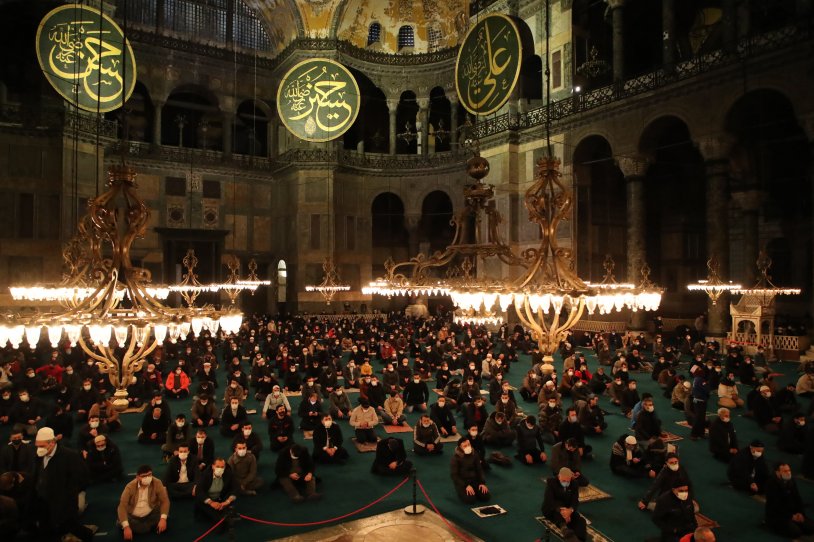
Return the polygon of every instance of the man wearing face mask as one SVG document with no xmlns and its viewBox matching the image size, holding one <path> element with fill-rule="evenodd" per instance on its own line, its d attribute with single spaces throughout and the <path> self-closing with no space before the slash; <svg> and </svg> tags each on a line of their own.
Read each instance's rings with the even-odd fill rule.
<svg viewBox="0 0 814 542">
<path fill-rule="evenodd" d="M 253 454 L 259 464 L 260 458 L 260 454 L 263 448 L 262 438 L 255 432 L 254 433 L 252 425 L 248 420 L 243 422 L 240 432 L 233 437 L 232 444 L 232 450 L 237 442 L 244 442 L 246 445 L 248 450 Z"/>
<path fill-rule="evenodd" d="M 427 404 L 429 397 L 429 389 L 425 382 L 422 381 L 419 373 L 415 373 L 404 388 L 404 396 L 405 410 L 412 413 L 415 408 L 421 412 L 427 412 Z"/>
<path fill-rule="evenodd" d="M 423 414 L 414 429 L 413 442 L 414 446 L 413 450 L 416 455 L 437 455 L 443 453 L 443 445 L 440 441 L 441 435 L 436 425 L 431 419 L 429 415 Z"/>
<path fill-rule="evenodd" d="M 750 445 L 741 449 L 733 457 L 729 465 L 727 473 L 730 481 L 735 489 L 753 494 L 763 494 L 769 477 L 769 471 L 763 454 L 765 447 L 761 441 L 753 440 Z"/>
<path fill-rule="evenodd" d="M 194 486 L 194 480 L 199 472 L 190 456 L 190 446 L 185 443 L 178 447 L 176 453 L 170 458 L 163 481 L 171 500 L 191 498 Z"/>
<path fill-rule="evenodd" d="M 35 442 L 38 459 L 35 469 L 34 480 L 34 490 L 32 498 L 32 510 L 38 510 L 36 530 L 40 540 L 58 540 L 64 535 L 70 533 L 84 541 L 92 540 L 95 529 L 81 525 L 79 521 L 79 494 L 88 484 L 89 478 L 86 464 L 77 452 L 59 444 L 51 428 L 43 427 L 37 432 Z"/>
<path fill-rule="evenodd" d="M 657 498 L 652 517 L 653 521 L 660 530 L 662 542 L 676 542 L 683 536 L 694 531 L 697 527 L 693 502 L 690 498 L 689 487 L 679 481 L 674 484 L 671 490 Z"/>
<path fill-rule="evenodd" d="M 480 457 L 476 453 L 468 436 L 464 436 L 459 441 L 450 463 L 450 475 L 459 499 L 468 504 L 472 504 L 478 501 L 488 501 L 491 496 L 485 483 L 485 479 Z"/>
<path fill-rule="evenodd" d="M 319 500 L 322 494 L 316 493 L 316 482 L 314 474 L 314 463 L 307 449 L 299 444 L 293 444 L 289 449 L 279 454 L 275 468 L 277 480 L 293 503 L 300 503 L 306 500 Z"/>
<path fill-rule="evenodd" d="M 209 467 L 214 459 L 214 442 L 208 436 L 204 428 L 199 428 L 196 433 L 194 438 L 190 442 L 189 448 L 192 457 L 198 470 L 201 471 Z"/>
<path fill-rule="evenodd" d="M 242 494 L 247 495 L 256 495 L 256 490 L 263 486 L 263 480 L 257 476 L 257 461 L 254 455 L 249 451 L 245 442 L 241 441 L 237 441 L 233 448 L 234 451 L 228 460 L 227 464 L 231 468 L 234 478 L 235 485 Z"/>
<path fill-rule="evenodd" d="M 457 435 L 456 421 L 452 410 L 447 403 L 447 399 L 444 395 L 440 395 L 436 403 L 430 406 L 430 416 L 432 420 L 437 426 L 442 436 L 446 437 L 450 435 Z"/>
<path fill-rule="evenodd" d="M 791 467 L 786 463 L 778 463 L 775 467 L 774 476 L 771 476 L 767 484 L 765 510 L 765 521 L 772 531 L 786 538 L 797 539 L 805 535 L 814 534 L 814 521 L 805 515 L 805 506 L 792 475 Z"/>
<path fill-rule="evenodd" d="M 248 417 L 247 411 L 236 397 L 232 397 L 223 410 L 221 414 L 221 420 L 220 433 L 224 436 L 229 437 L 233 437 L 238 434 L 243 423 L 247 421 Z"/>
<path fill-rule="evenodd" d="M 270 449 L 275 452 L 279 452 L 291 445 L 293 437 L 294 427 L 293 419 L 286 409 L 285 405 L 278 405 L 274 416 L 269 418 L 268 423 L 268 430 L 270 441 Z"/>
<path fill-rule="evenodd" d="M 343 446 L 343 436 L 340 426 L 334 422 L 330 414 L 325 414 L 322 419 L 321 426 L 314 431 L 313 440 L 314 449 L 313 456 L 314 461 L 319 463 L 334 464 L 344 464 L 348 459 L 349 455 L 347 451 Z"/>
<path fill-rule="evenodd" d="M 157 478 L 153 476 L 151 466 L 143 465 L 138 468 L 136 478 L 127 484 L 123 490 L 117 510 L 118 522 L 122 529 L 124 540 L 132 540 L 135 534 L 144 534 L 154 531 L 160 534 L 167 530 L 167 520 L 170 508 L 170 500 L 164 484 Z"/>
<path fill-rule="evenodd" d="M 23 429 L 28 436 L 34 436 L 37 432 L 37 424 L 42 418 L 42 405 L 38 398 L 33 398 L 27 389 L 21 389 L 18 395 L 18 400 L 12 408 L 9 417 L 10 422 Z"/>
<path fill-rule="evenodd" d="M 212 399 L 206 395 L 201 395 L 195 402 L 192 407 L 191 414 L 192 424 L 197 427 L 210 427 L 215 425 L 218 421 L 216 412 L 217 412 Z"/>
<path fill-rule="evenodd" d="M 211 467 L 204 470 L 201 474 L 196 485 L 194 510 L 195 518 L 212 523 L 218 522 L 226 513 L 236 499 L 233 475 L 225 460 L 221 457 L 214 459 Z"/>
<path fill-rule="evenodd" d="M 96 484 L 114 481 L 119 481 L 124 477 L 121 454 L 118 446 L 104 435 L 97 435 L 84 453 L 92 482 Z"/>
<path fill-rule="evenodd" d="M 161 408 L 157 406 L 151 409 L 148 409 L 143 420 L 137 439 L 140 444 L 162 444 L 166 442 L 166 433 L 169 426 L 169 420 L 163 417 Z"/>
<path fill-rule="evenodd" d="M 322 404 L 316 391 L 306 395 L 303 391 L 303 398 L 298 409 L 298 414 L 300 418 L 300 430 L 312 432 L 317 428 L 324 413 L 322 409 Z"/>
<path fill-rule="evenodd" d="M 35 466 L 36 458 L 35 448 L 30 443 L 24 442 L 24 431 L 18 427 L 14 427 L 11 432 L 9 443 L 0 450 L 0 472 L 14 472 L 22 474 L 27 478 L 33 475 Z"/>
<path fill-rule="evenodd" d="M 670 491 L 677 486 L 688 486 L 689 496 L 693 503 L 695 503 L 694 493 L 692 483 L 686 470 L 680 464 L 677 454 L 668 452 L 665 464 L 638 505 L 640 510 L 653 510 L 657 499 L 665 493 Z M 698 511 L 697 504 L 694 504 L 696 511 Z"/>
<path fill-rule="evenodd" d="M 785 421 L 779 434 L 778 443 L 778 448 L 783 451 L 792 454 L 803 454 L 806 446 L 806 418 L 805 414 L 801 412 L 796 412 L 792 418 Z"/>
<path fill-rule="evenodd" d="M 579 492 L 578 485 L 573 483 L 574 475 L 573 471 L 566 467 L 561 467 L 555 476 L 549 477 L 546 481 L 546 486 L 542 506 L 542 512 L 545 517 L 561 529 L 564 540 L 574 540 L 585 541 L 587 537 L 587 525 L 585 520 L 578 511 L 579 505 Z"/>
<path fill-rule="evenodd" d="M 282 391 L 279 384 L 275 384 L 272 388 L 271 392 L 266 396 L 262 411 L 262 415 L 263 419 L 268 419 L 274 416 L 279 405 L 283 405 L 290 414 L 291 410 L 291 406 L 287 397 Z"/>
<path fill-rule="evenodd" d="M 729 409 L 725 408 L 719 408 L 717 417 L 710 423 L 709 438 L 709 448 L 715 459 L 728 463 L 731 459 L 738 451 L 738 441 L 734 425 L 731 421 L 731 417 Z"/>
<path fill-rule="evenodd" d="M 615 474 L 631 478 L 655 477 L 656 473 L 651 470 L 640 447 L 638 446 L 636 437 L 629 435 L 622 435 L 612 446 L 612 451 L 610 461 L 610 465 L 611 471 Z"/>
<path fill-rule="evenodd" d="M 764 385 L 758 388 L 758 393 L 752 396 L 751 408 L 754 419 L 763 430 L 769 433 L 778 433 L 782 420 L 782 415 L 772 400 L 772 394 L 771 390 L 768 386 Z"/>
<path fill-rule="evenodd" d="M 338 387 L 328 396 L 328 412 L 332 417 L 340 420 L 349 418 L 352 409 L 348 396 L 343 388 Z"/>
</svg>

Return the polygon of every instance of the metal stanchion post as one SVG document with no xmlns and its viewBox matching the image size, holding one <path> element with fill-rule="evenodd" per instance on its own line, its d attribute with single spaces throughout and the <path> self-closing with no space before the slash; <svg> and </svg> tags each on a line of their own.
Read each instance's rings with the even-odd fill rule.
<svg viewBox="0 0 814 542">
<path fill-rule="evenodd" d="M 425 506 L 417 503 L 417 472 L 415 468 L 412 468 L 410 472 L 410 476 L 412 480 L 412 504 L 405 507 L 404 512 L 409 515 L 419 515 L 424 513 L 426 509 Z"/>
</svg>

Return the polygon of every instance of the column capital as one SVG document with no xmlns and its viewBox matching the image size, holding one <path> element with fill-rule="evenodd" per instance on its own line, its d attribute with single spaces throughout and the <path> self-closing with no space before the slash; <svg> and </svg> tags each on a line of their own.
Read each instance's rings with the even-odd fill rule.
<svg viewBox="0 0 814 542">
<path fill-rule="evenodd" d="M 620 8 L 623 8 L 625 5 L 627 0 L 606 0 L 607 3 L 610 9 L 613 10 Z"/>
<path fill-rule="evenodd" d="M 649 162 L 643 157 L 637 156 L 628 157 L 624 156 L 617 158 L 616 162 L 618 167 L 627 179 L 636 178 L 640 178 L 645 175 Z"/>
<path fill-rule="evenodd" d="M 387 98 L 386 101 L 387 106 L 388 110 L 391 114 L 395 114 L 397 111 L 400 101 L 401 100 L 392 98 Z"/>
<path fill-rule="evenodd" d="M 418 98 L 417 97 L 416 102 L 418 105 L 420 110 L 427 110 L 429 106 L 430 99 L 428 98 Z"/>
<path fill-rule="evenodd" d="M 728 159 L 730 153 L 735 139 L 729 134 L 722 133 L 720 134 L 708 135 L 697 138 L 697 148 L 705 161 L 715 161 Z"/>
<path fill-rule="evenodd" d="M 456 89 L 452 89 L 452 93 L 451 94 L 447 96 L 447 97 L 452 107 L 456 106 L 459 102 L 459 101 Z"/>
<path fill-rule="evenodd" d="M 418 226 L 420 222 L 422 215 L 415 213 L 409 213 L 404 215 L 405 221 L 405 226 L 408 231 L 415 230 Z"/>
</svg>

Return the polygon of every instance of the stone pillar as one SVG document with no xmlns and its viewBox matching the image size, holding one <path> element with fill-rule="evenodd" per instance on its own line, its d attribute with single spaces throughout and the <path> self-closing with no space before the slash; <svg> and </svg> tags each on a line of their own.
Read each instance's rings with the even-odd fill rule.
<svg viewBox="0 0 814 542">
<path fill-rule="evenodd" d="M 732 193 L 733 200 L 742 212 L 743 236 L 743 273 L 741 281 L 745 287 L 753 286 L 758 276 L 756 263 L 760 248 L 760 239 L 759 224 L 760 212 L 765 196 L 765 192 L 753 187 L 749 187 Z"/>
<path fill-rule="evenodd" d="M 663 37 L 663 56 L 662 61 L 665 72 L 672 73 L 675 67 L 675 52 L 676 48 L 675 31 L 675 0 L 662 0 L 662 25 Z"/>
<path fill-rule="evenodd" d="M 154 103 L 153 130 L 152 140 L 154 146 L 161 146 L 162 117 L 162 113 L 164 102 L 155 100 Z"/>
<path fill-rule="evenodd" d="M 389 155 L 396 155 L 397 114 L 399 100 L 395 99 L 388 99 L 386 101 L 389 113 Z"/>
<path fill-rule="evenodd" d="M 618 166 L 625 177 L 627 198 L 626 208 L 627 220 L 627 282 L 638 285 L 641 281 L 641 267 L 646 262 L 645 241 L 645 207 L 644 184 L 647 162 L 641 157 L 623 158 L 618 160 Z M 646 329 L 647 314 L 643 311 L 631 312 L 631 319 L 629 323 L 629 329 L 638 331 Z"/>
<path fill-rule="evenodd" d="M 723 0 L 723 11 L 722 16 L 723 32 L 724 50 L 728 52 L 733 52 L 737 50 L 737 43 L 738 39 L 737 32 L 737 0 Z"/>
<path fill-rule="evenodd" d="M 620 81 L 624 79 L 624 30 L 623 26 L 624 20 L 624 10 L 625 0 L 607 0 L 610 9 L 612 13 L 612 30 L 613 40 L 612 44 L 613 50 L 613 75 L 614 81 Z"/>
<path fill-rule="evenodd" d="M 450 140 L 451 144 L 450 148 L 454 151 L 458 138 L 458 101 L 457 96 L 449 97 L 450 105 Z"/>
<path fill-rule="evenodd" d="M 222 152 L 225 157 L 231 157 L 233 148 L 232 147 L 233 143 L 232 138 L 233 125 L 234 121 L 234 114 L 230 111 L 222 111 Z"/>
<path fill-rule="evenodd" d="M 699 141 L 699 149 L 704 159 L 706 182 L 706 241 L 708 258 L 715 257 L 719 264 L 719 274 L 722 281 L 730 281 L 729 258 L 729 227 L 728 223 L 729 207 L 728 185 L 730 140 L 725 136 L 720 135 L 703 138 Z M 713 306 L 711 299 L 707 298 L 707 336 L 713 338 L 725 337 L 730 324 L 729 303 L 729 294 L 724 292 Z"/>
<path fill-rule="evenodd" d="M 417 129 L 419 136 L 418 154 L 424 155 L 428 154 L 429 121 L 428 120 L 429 98 L 418 98 L 417 101 L 419 108 L 417 120 Z"/>
</svg>

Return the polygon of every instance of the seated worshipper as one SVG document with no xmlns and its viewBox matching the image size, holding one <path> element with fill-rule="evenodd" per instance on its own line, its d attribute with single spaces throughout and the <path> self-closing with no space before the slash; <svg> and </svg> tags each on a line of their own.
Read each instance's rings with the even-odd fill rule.
<svg viewBox="0 0 814 542">
<path fill-rule="evenodd" d="M 352 409 L 350 401 L 343 388 L 339 387 L 329 394 L 328 401 L 329 405 L 328 412 L 333 418 L 340 420 L 348 419 Z"/>
<path fill-rule="evenodd" d="M 322 494 L 316 493 L 316 479 L 314 475 L 314 463 L 308 451 L 303 445 L 293 444 L 288 450 L 279 454 L 275 468 L 277 480 L 292 502 L 299 503 L 308 500 L 319 500 Z"/>
<path fill-rule="evenodd" d="M 587 435 L 600 435 L 607 428 L 607 424 L 604 419 L 604 412 L 598 405 L 599 399 L 597 395 L 593 394 L 589 394 L 586 400 L 582 401 L 578 401 L 574 404 L 577 409 L 579 423 L 583 431 Z"/>
<path fill-rule="evenodd" d="M 443 395 L 447 397 L 447 401 L 450 407 L 465 412 L 466 405 L 459 405 L 458 400 L 461 394 L 461 384 L 459 378 L 452 378 L 443 391 Z"/>
<path fill-rule="evenodd" d="M 496 403 L 496 407 L 495 411 L 503 413 L 505 418 L 511 426 L 513 426 L 524 418 L 519 414 L 517 406 L 513 399 L 509 395 L 508 390 L 501 393 L 500 400 Z"/>
<path fill-rule="evenodd" d="M 655 508 L 655 503 L 658 498 L 665 493 L 671 491 L 676 485 L 681 486 L 687 486 L 690 494 L 690 499 L 694 503 L 695 511 L 698 511 L 692 484 L 687 471 L 680 464 L 677 454 L 673 453 L 668 453 L 665 465 L 659 472 L 652 484 L 642 499 L 638 504 L 639 509 L 643 510 L 647 509 L 651 511 Z"/>
<path fill-rule="evenodd" d="M 763 455 L 765 447 L 761 441 L 753 440 L 750 445 L 739 450 L 730 461 L 727 473 L 729 479 L 735 489 L 753 494 L 763 494 L 769 477 L 769 470 Z"/>
<path fill-rule="evenodd" d="M 800 407 L 797 401 L 794 384 L 788 382 L 785 386 L 778 389 L 773 398 L 773 402 L 777 410 L 782 413 L 789 413 L 798 411 Z"/>
<path fill-rule="evenodd" d="M 499 447 L 506 446 L 511 446 L 515 438 L 516 433 L 509 423 L 504 414 L 496 411 L 491 414 L 485 424 L 482 433 L 483 442 L 487 445 Z"/>
<path fill-rule="evenodd" d="M 517 453 L 516 457 L 523 463 L 527 465 L 532 465 L 536 463 L 544 463 L 547 461 L 541 429 L 536 422 L 536 418 L 530 415 L 526 417 L 524 421 L 518 424 L 516 431 L 517 437 Z"/>
<path fill-rule="evenodd" d="M 377 437 L 374 429 L 378 422 L 378 417 L 375 410 L 366 399 L 361 398 L 357 407 L 352 412 L 349 421 L 350 425 L 354 428 L 357 442 L 362 444 L 367 443 L 373 443 L 377 441 Z"/>
<path fill-rule="evenodd" d="M 449 368 L 448 362 L 443 361 L 440 366 L 435 375 L 436 384 L 436 388 L 442 390 L 447 386 L 452 377 L 451 372 Z"/>
<path fill-rule="evenodd" d="M 559 440 L 565 440 L 572 438 L 578 442 L 579 446 L 579 452 L 583 459 L 591 459 L 592 447 L 585 443 L 585 436 L 579 423 L 576 408 L 572 406 L 567 409 L 565 418 L 559 428 Z"/>
<path fill-rule="evenodd" d="M 655 439 L 660 438 L 665 434 L 662 431 L 662 423 L 655 411 L 654 403 L 652 398 L 643 400 L 642 409 L 638 416 L 635 428 L 635 435 L 637 440 L 646 446 L 652 443 Z"/>
<path fill-rule="evenodd" d="M 287 397 L 282 392 L 279 384 L 275 384 L 272 388 L 271 392 L 266 396 L 262 410 L 262 415 L 263 419 L 268 419 L 276 415 L 277 406 L 281 404 L 285 406 L 286 410 L 290 413 L 292 409 Z"/>
<path fill-rule="evenodd" d="M 464 503 L 472 504 L 478 501 L 488 501 L 491 496 L 485 482 L 484 472 L 479 458 L 473 447 L 469 437 L 465 436 L 460 439 L 450 462 L 450 475 L 457 495 Z"/>
<path fill-rule="evenodd" d="M 731 415 L 729 409 L 723 408 L 719 408 L 717 417 L 711 421 L 709 431 L 709 448 L 715 459 L 728 463 L 731 459 L 738 451 L 738 442 L 734 425 L 731 421 Z"/>
<path fill-rule="evenodd" d="M 207 395 L 201 395 L 194 403 L 192 407 L 191 414 L 192 425 L 196 427 L 213 427 L 218 421 L 216 408 L 213 400 Z"/>
<path fill-rule="evenodd" d="M 402 440 L 394 437 L 388 437 L 378 442 L 376 450 L 375 457 L 371 469 L 372 473 L 380 475 L 397 475 L 404 476 L 410 473 L 412 466 L 412 462 L 406 459 L 406 454 L 404 445 Z"/>
<path fill-rule="evenodd" d="M 540 389 L 542 385 L 540 375 L 533 370 L 529 370 L 523 380 L 520 389 L 520 396 L 527 402 L 537 402 Z"/>
<path fill-rule="evenodd" d="M 727 375 L 720 380 L 718 387 L 718 406 L 732 409 L 730 408 L 738 408 L 744 406 L 744 400 L 739 397 L 737 386 L 733 378 Z"/>
<path fill-rule="evenodd" d="M 92 406 L 88 412 L 88 416 L 97 416 L 100 418 L 100 422 L 106 427 L 108 432 L 115 432 L 121 430 L 121 424 L 118 410 L 114 407 L 112 402 L 110 399 L 100 395 L 97 402 Z"/>
<path fill-rule="evenodd" d="M 317 428 L 324 413 L 322 410 L 322 405 L 317 392 L 312 392 L 307 395 L 303 394 L 303 399 L 300 404 L 298 410 L 298 414 L 300 418 L 300 429 L 304 431 L 313 431 Z"/>
<path fill-rule="evenodd" d="M 268 431 L 270 442 L 270 449 L 276 453 L 291 445 L 293 441 L 294 425 L 293 420 L 286 408 L 285 404 L 279 404 L 274 415 L 268 419 Z"/>
<path fill-rule="evenodd" d="M 466 427 L 470 427 L 474 425 L 478 427 L 479 432 L 482 432 L 489 415 L 484 403 L 484 397 L 477 397 L 473 402 L 468 404 L 463 411 L 464 417 L 464 424 Z"/>
<path fill-rule="evenodd" d="M 691 393 L 692 383 L 686 380 L 682 380 L 676 384 L 671 393 L 671 403 L 672 407 L 678 410 L 684 410 L 688 398 L 691 397 Z"/>
<path fill-rule="evenodd" d="M 18 399 L 12 407 L 9 413 L 9 422 L 23 428 L 28 436 L 35 436 L 38 430 L 37 424 L 42 418 L 44 411 L 43 405 L 39 399 L 35 397 L 31 398 L 31 394 L 27 389 L 23 388 L 18 392 Z"/>
<path fill-rule="evenodd" d="M 565 441 L 559 442 L 552 447 L 549 459 L 549 465 L 554 473 L 558 473 L 562 467 L 568 467 L 574 474 L 574 482 L 578 485 L 582 487 L 589 485 L 589 480 L 585 477 L 581 471 L 581 457 L 579 453 L 578 442 L 572 438 Z"/>
<path fill-rule="evenodd" d="M 568 467 L 563 467 L 553 476 L 546 479 L 546 486 L 542 506 L 542 514 L 562 531 L 564 540 L 569 541 L 577 540 L 582 541 L 587 540 L 587 521 L 578 513 L 579 501 L 579 485 L 574 481 L 575 475 Z"/>
<path fill-rule="evenodd" d="M 792 475 L 791 467 L 786 463 L 778 463 L 775 468 L 774 475 L 769 478 L 766 487 L 765 522 L 773 532 L 787 538 L 797 539 L 805 535 L 814 534 L 814 521 L 805 515 L 805 506 Z"/>
<path fill-rule="evenodd" d="M 263 480 L 257 476 L 257 461 L 255 457 L 248 449 L 246 443 L 242 441 L 237 441 L 234 446 L 234 451 L 227 461 L 228 465 L 232 471 L 235 488 L 240 493 L 246 495 L 256 495 L 256 490 L 263 486 Z"/>
<path fill-rule="evenodd" d="M 55 403 L 54 409 L 51 414 L 44 419 L 44 426 L 52 428 L 60 439 L 71 439 L 74 429 L 74 419 L 72 413 L 65 408 L 70 405 L 58 399 Z"/>
<path fill-rule="evenodd" d="M 249 418 L 246 408 L 241 404 L 237 397 L 232 397 L 220 413 L 220 434 L 226 437 L 232 437 L 240 433 L 240 428 Z"/>
<path fill-rule="evenodd" d="M 622 400 L 624 395 L 627 390 L 627 384 L 623 380 L 620 374 L 614 374 L 613 381 L 608 389 L 609 394 L 611 399 L 611 403 L 617 406 L 621 405 Z"/>
<path fill-rule="evenodd" d="M 792 454 L 803 454 L 805 450 L 806 440 L 806 417 L 804 413 L 798 411 L 792 418 L 785 421 L 779 434 L 778 443 L 778 448 L 783 451 Z"/>
<path fill-rule="evenodd" d="M 814 366 L 807 364 L 805 370 L 805 372 L 798 380 L 795 387 L 795 391 L 798 396 L 805 397 L 811 397 L 814 393 Z"/>
<path fill-rule="evenodd" d="M 292 364 L 289 367 L 283 379 L 283 390 L 286 392 L 291 392 L 293 393 L 300 392 L 302 388 L 302 380 L 296 365 Z"/>
<path fill-rule="evenodd" d="M 753 417 L 760 427 L 764 430 L 770 433 L 775 433 L 779 432 L 782 417 L 780 411 L 776 407 L 772 400 L 772 393 L 769 387 L 764 385 L 758 389 L 758 394 L 754 395 L 751 407 Z"/>
<path fill-rule="evenodd" d="M 198 471 L 202 471 L 211 465 L 214 458 L 214 443 L 212 439 L 208 437 L 205 429 L 199 428 L 196 432 L 195 438 L 190 441 L 190 452 Z"/>
<path fill-rule="evenodd" d="M 562 410 L 555 398 L 549 398 L 545 406 L 541 407 L 539 411 L 539 422 L 545 442 L 552 444 L 559 441 L 559 430 L 562 423 Z"/>
<path fill-rule="evenodd" d="M 656 499 L 652 519 L 661 532 L 661 541 L 666 542 L 672 542 L 677 541 L 686 534 L 693 532 L 698 527 L 693 502 L 690 498 L 689 487 L 680 481 L 676 481 L 670 491 L 664 493 Z"/>
<path fill-rule="evenodd" d="M 386 396 L 384 387 L 380 385 L 377 377 L 373 376 L 370 380 L 365 395 L 371 406 L 379 413 L 382 409 Z M 360 398 L 362 398 L 362 394 L 360 389 Z"/>
<path fill-rule="evenodd" d="M 34 474 L 36 459 L 36 448 L 28 442 L 24 442 L 24 430 L 20 427 L 13 427 L 10 432 L 9 441 L 7 445 L 0 449 L 0 473 L 9 472 L 14 472 L 23 474 L 26 478 L 30 478 Z"/>
<path fill-rule="evenodd" d="M 338 424 L 334 422 L 330 414 L 325 414 L 322 419 L 321 426 L 314 431 L 313 438 L 314 451 L 312 457 L 315 462 L 328 464 L 330 463 L 343 464 L 348 460 L 349 456 L 347 451 L 343 446 L 343 437 L 341 428 Z"/>
<path fill-rule="evenodd" d="M 196 519 L 205 520 L 214 524 L 224 517 L 226 513 L 236 499 L 233 476 L 224 458 L 216 458 L 210 467 L 204 470 L 198 478 L 194 492 L 195 499 L 194 506 L 194 514 Z"/>
<path fill-rule="evenodd" d="M 337 388 L 338 376 L 333 365 L 329 364 L 322 369 L 318 379 L 322 395 L 325 398 L 329 397 L 332 392 Z"/>
<path fill-rule="evenodd" d="M 348 363 L 343 370 L 344 384 L 345 389 L 353 388 L 358 388 L 360 385 L 361 374 L 359 369 L 353 360 L 349 360 Z"/>
<path fill-rule="evenodd" d="M 92 483 L 101 483 L 121 480 L 123 476 L 122 458 L 118 446 L 103 435 L 98 435 L 93 440 L 92 446 L 87 450 L 83 452 L 89 471 Z"/>
<path fill-rule="evenodd" d="M 124 540 L 132 540 L 135 534 L 145 534 L 155 530 L 159 535 L 167 529 L 167 519 L 170 508 L 170 500 L 164 484 L 157 478 L 153 476 L 151 467 L 147 465 L 141 465 L 137 471 L 136 478 L 128 483 L 122 492 L 117 510 L 118 523 L 121 527 Z"/>
<path fill-rule="evenodd" d="M 396 372 L 394 363 L 387 363 L 382 375 L 382 385 L 388 393 L 394 391 L 399 392 L 401 391 L 400 378 L 398 373 Z"/>
<path fill-rule="evenodd" d="M 593 375 L 588 385 L 592 392 L 597 395 L 607 394 L 612 380 L 605 372 L 605 368 L 600 366 Z"/>
<path fill-rule="evenodd" d="M 417 455 L 436 455 L 443 453 L 443 443 L 440 443 L 441 435 L 436 424 L 433 422 L 428 414 L 423 414 L 414 429 L 413 438 L 413 452 Z"/>
<path fill-rule="evenodd" d="M 235 444 L 239 441 L 245 442 L 249 451 L 253 454 L 258 462 L 260 461 L 260 454 L 263 448 L 263 444 L 259 435 L 253 431 L 253 426 L 247 419 L 241 426 L 241 431 L 233 437 L 232 446 L 233 450 Z"/>
<path fill-rule="evenodd" d="M 457 435 L 456 420 L 451 408 L 448 406 L 446 396 L 440 395 L 436 403 L 430 405 L 430 417 L 437 426 L 442 436 L 445 437 L 452 435 Z"/>
<path fill-rule="evenodd" d="M 429 389 L 426 383 L 421 380 L 420 374 L 415 373 L 410 381 L 405 385 L 403 394 L 404 398 L 405 408 L 406 412 L 412 412 L 416 409 L 422 412 L 427 412 L 427 403 L 429 399 Z"/>
<path fill-rule="evenodd" d="M 165 384 L 164 392 L 167 397 L 173 399 L 179 399 L 188 397 L 190 392 L 189 387 L 191 382 L 189 376 L 183 371 L 181 366 L 177 366 L 175 370 L 168 375 Z"/>
<path fill-rule="evenodd" d="M 610 465 L 611 471 L 615 474 L 631 478 L 655 477 L 656 473 L 650 467 L 635 437 L 631 435 L 622 435 L 612 446 L 610 461 Z"/>
<path fill-rule="evenodd" d="M 161 445 L 165 443 L 166 439 L 166 433 L 169 426 L 169 421 L 166 417 L 162 415 L 162 409 L 159 407 L 155 407 L 146 411 L 137 439 L 140 444 L 156 444 Z"/>
<path fill-rule="evenodd" d="M 190 446 L 186 443 L 179 446 L 176 452 L 169 460 L 163 482 L 171 499 L 180 499 L 191 498 L 193 495 L 194 481 L 198 471 L 193 460 L 190 457 Z"/>
<path fill-rule="evenodd" d="M 97 436 L 106 432 L 106 427 L 102 426 L 100 419 L 97 415 L 89 416 L 87 422 L 80 431 L 77 440 L 77 451 L 84 451 L 92 447 L 93 439 Z"/>
<path fill-rule="evenodd" d="M 635 379 L 630 379 L 627 384 L 627 389 L 622 394 L 620 401 L 620 405 L 622 413 L 631 418 L 632 408 L 641 400 L 637 388 L 637 383 Z"/>
<path fill-rule="evenodd" d="M 241 404 L 247 395 L 246 389 L 242 387 L 236 379 L 230 377 L 231 379 L 230 383 L 225 389 L 224 396 L 223 400 L 225 405 L 229 404 L 232 398 L 236 398 Z"/>
<path fill-rule="evenodd" d="M 179 414 L 176 418 L 174 423 L 169 426 L 166 434 L 166 438 L 165 442 L 162 446 L 162 450 L 166 457 L 173 454 L 181 444 L 185 445 L 189 442 L 190 434 L 189 424 L 186 423 L 186 418 L 184 414 Z"/>
<path fill-rule="evenodd" d="M 381 413 L 382 420 L 387 424 L 396 426 L 405 425 L 407 420 L 403 414 L 404 407 L 404 403 L 396 390 L 391 390 L 388 397 L 385 401 Z"/>
</svg>

